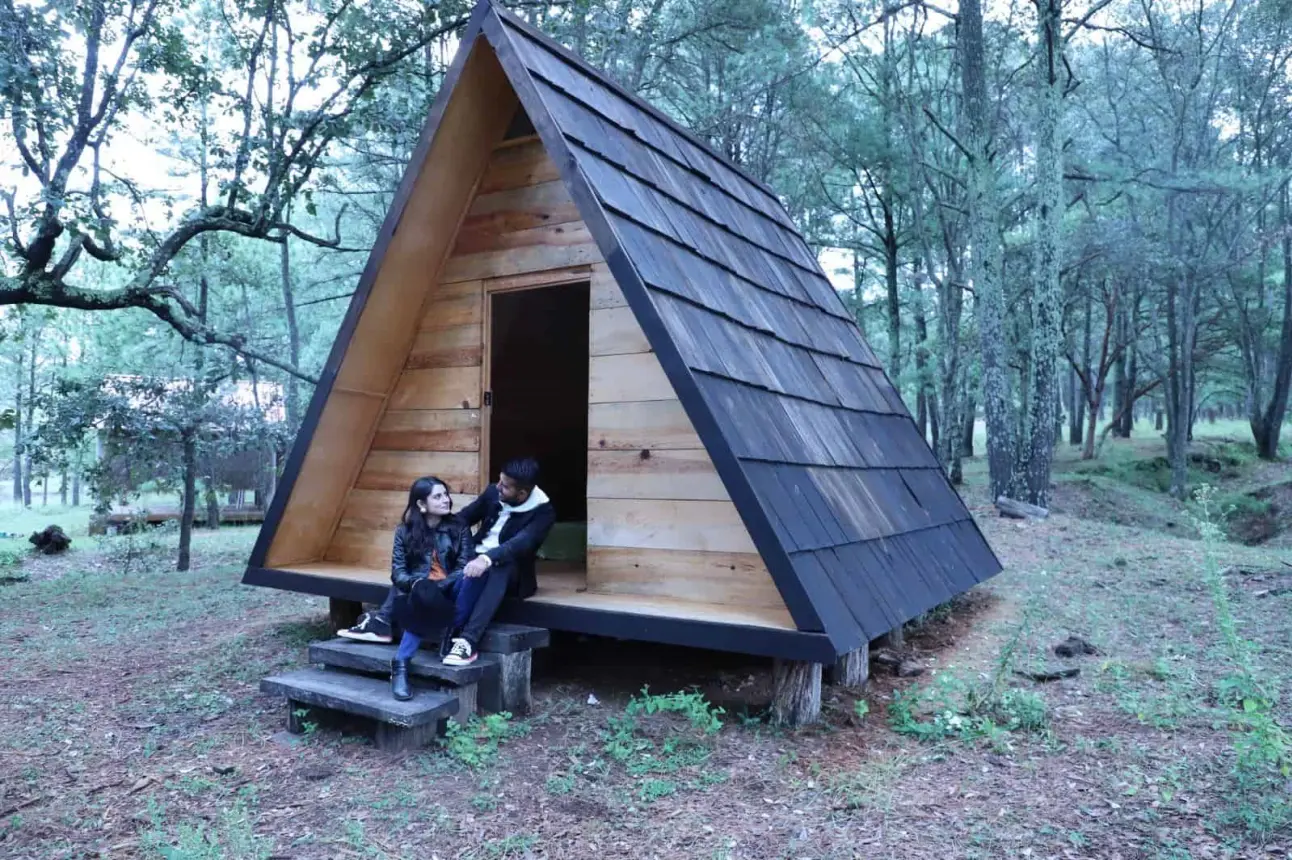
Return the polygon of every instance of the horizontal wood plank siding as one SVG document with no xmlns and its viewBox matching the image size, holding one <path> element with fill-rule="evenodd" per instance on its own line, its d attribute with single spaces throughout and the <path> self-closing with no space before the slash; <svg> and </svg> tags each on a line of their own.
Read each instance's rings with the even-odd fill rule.
<svg viewBox="0 0 1292 860">
<path fill-rule="evenodd" d="M 589 591 L 597 593 L 632 594 L 656 597 L 670 597 L 706 603 L 782 609 L 788 615 L 783 601 L 758 553 L 735 553 L 601 547 L 590 547 L 588 552 L 587 579 Z"/>
<path fill-rule="evenodd" d="M 623 499 L 667 499 L 729 501 L 729 496 L 706 451 L 696 450 L 624 451 L 590 451 L 588 458 L 588 497 Z"/>
</svg>

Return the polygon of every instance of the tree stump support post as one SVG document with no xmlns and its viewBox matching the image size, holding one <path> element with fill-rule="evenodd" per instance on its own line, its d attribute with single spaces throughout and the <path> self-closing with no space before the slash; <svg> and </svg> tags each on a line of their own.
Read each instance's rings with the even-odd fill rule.
<svg viewBox="0 0 1292 860">
<path fill-rule="evenodd" d="M 329 598 L 329 615 L 330 623 L 334 631 L 346 629 L 355 624 L 363 610 L 363 603 L 335 598 Z"/>
<path fill-rule="evenodd" d="M 899 653 L 905 651 L 904 632 L 901 625 L 875 639 L 873 645 L 878 648 L 887 648 Z"/>
<path fill-rule="evenodd" d="M 792 727 L 804 726 L 820 720 L 822 665 L 817 663 L 776 659 L 773 668 L 774 691 L 772 705 L 772 720 L 774 724 Z"/>
<path fill-rule="evenodd" d="M 867 684 L 869 677 L 869 642 L 857 649 L 840 656 L 833 665 L 827 668 L 827 680 L 834 685 L 850 688 L 858 688 L 863 687 Z"/>
</svg>

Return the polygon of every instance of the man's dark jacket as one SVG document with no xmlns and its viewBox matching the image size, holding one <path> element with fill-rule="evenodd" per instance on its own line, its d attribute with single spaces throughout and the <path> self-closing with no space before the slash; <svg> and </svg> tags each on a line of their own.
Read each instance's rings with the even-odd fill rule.
<svg viewBox="0 0 1292 860">
<path fill-rule="evenodd" d="M 537 552 L 555 522 L 555 510 L 549 501 L 530 510 L 512 512 L 504 524 L 499 537 L 499 546 L 486 552 L 494 567 L 513 564 L 515 572 L 508 590 L 522 599 L 533 595 L 536 590 L 536 575 L 535 566 Z M 502 505 L 496 485 L 492 484 L 471 503 L 458 514 L 459 518 L 470 526 L 479 525 L 475 532 L 474 542 L 478 543 L 485 538 L 502 513 Z M 474 545 L 467 561 L 475 556 Z"/>
</svg>

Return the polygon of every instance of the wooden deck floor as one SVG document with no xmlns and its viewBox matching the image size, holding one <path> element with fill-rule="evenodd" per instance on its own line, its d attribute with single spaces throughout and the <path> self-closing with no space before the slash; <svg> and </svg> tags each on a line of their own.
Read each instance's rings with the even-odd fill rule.
<svg viewBox="0 0 1292 860">
<path fill-rule="evenodd" d="M 538 592 L 528 601 L 637 615 L 792 630 L 796 628 L 785 609 L 741 607 L 681 600 L 657 596 L 599 593 L 586 590 L 586 574 L 582 567 L 566 562 L 546 562 L 539 565 Z M 286 571 L 313 576 L 336 578 L 382 585 L 390 583 L 389 571 L 325 562 L 320 562 L 280 568 Z"/>
</svg>

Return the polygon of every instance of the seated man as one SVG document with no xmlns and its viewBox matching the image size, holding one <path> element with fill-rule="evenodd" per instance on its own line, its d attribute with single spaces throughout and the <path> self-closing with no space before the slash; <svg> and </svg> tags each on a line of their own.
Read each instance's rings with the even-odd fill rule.
<svg viewBox="0 0 1292 860">
<path fill-rule="evenodd" d="M 475 661 L 478 643 L 505 596 L 529 597 L 536 592 L 536 555 L 555 521 L 555 511 L 546 494 L 537 485 L 538 463 L 530 457 L 509 461 L 503 468 L 498 480 L 457 515 L 469 526 L 481 525 L 473 537 L 475 557 L 468 561 L 462 575 L 445 581 L 446 594 L 455 602 L 454 622 L 445 635 L 449 650 L 444 662 L 460 666 Z M 353 628 L 337 632 L 342 637 L 362 641 L 391 643 L 391 614 L 399 592 L 393 586 L 379 610 L 364 614 Z"/>
</svg>

